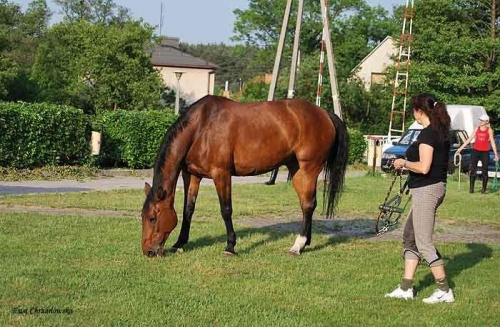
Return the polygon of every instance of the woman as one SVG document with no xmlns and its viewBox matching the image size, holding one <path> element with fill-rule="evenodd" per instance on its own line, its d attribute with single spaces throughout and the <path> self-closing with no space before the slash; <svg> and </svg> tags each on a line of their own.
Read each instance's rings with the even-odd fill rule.
<svg viewBox="0 0 500 327">
<path fill-rule="evenodd" d="M 489 125 L 489 119 L 488 115 L 484 114 L 479 117 L 480 125 L 457 151 L 458 155 L 474 138 L 476 139 L 472 149 L 470 171 L 470 193 L 474 193 L 474 185 L 476 178 L 478 161 L 481 160 L 482 164 L 482 188 L 481 193 L 485 194 L 488 180 L 489 150 L 489 142 L 494 153 L 494 160 L 498 162 L 498 154 L 495 143 L 493 130 Z"/>
<path fill-rule="evenodd" d="M 408 149 L 406 153 L 406 159 L 398 159 L 393 163 L 396 169 L 409 169 L 409 186 L 412 196 L 412 207 L 408 216 L 403 235 L 404 247 L 404 273 L 402 283 L 392 292 L 384 296 L 388 297 L 406 299 L 413 299 L 414 295 L 412 285 L 415 274 L 421 255 L 428 264 L 437 284 L 437 289 L 430 297 L 422 299 L 426 303 L 454 302 L 454 295 L 448 284 L 443 261 L 433 242 L 433 236 L 436 211 L 445 198 L 449 148 L 450 120 L 445 103 L 438 101 L 430 94 L 422 94 L 412 97 L 411 102 L 414 119 L 424 127 L 414 143 Z"/>
</svg>

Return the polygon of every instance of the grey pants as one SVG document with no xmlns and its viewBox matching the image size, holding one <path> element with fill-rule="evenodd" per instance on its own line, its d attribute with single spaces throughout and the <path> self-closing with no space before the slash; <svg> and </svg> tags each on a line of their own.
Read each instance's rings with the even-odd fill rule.
<svg viewBox="0 0 500 327">
<path fill-rule="evenodd" d="M 431 267 L 444 265 L 440 254 L 434 246 L 433 235 L 437 208 L 440 206 L 444 199 L 446 191 L 446 184 L 441 182 L 430 185 L 411 189 L 412 199 L 412 207 L 409 213 L 405 227 L 403 236 L 404 250 L 404 259 L 420 260 L 420 254 Z"/>
</svg>

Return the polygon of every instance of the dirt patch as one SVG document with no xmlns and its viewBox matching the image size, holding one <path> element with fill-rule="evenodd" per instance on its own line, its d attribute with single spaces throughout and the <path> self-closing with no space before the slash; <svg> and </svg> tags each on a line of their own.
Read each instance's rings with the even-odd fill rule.
<svg viewBox="0 0 500 327">
<path fill-rule="evenodd" d="M 402 240 L 404 221 L 400 223 L 399 227 L 381 235 L 377 236 L 374 232 L 374 227 L 375 219 L 357 218 L 347 218 L 338 217 L 329 220 L 318 218 L 313 220 L 313 233 L 317 233 L 333 237 L 352 237 L 364 239 L 371 241 L 396 240 Z M 437 221 L 435 229 L 434 240 L 438 242 L 487 243 L 500 244 L 500 230 L 492 229 L 490 226 L 477 224 L 464 226 L 459 226 L 443 221 Z M 237 224 L 244 224 L 254 228 L 267 228 L 295 233 L 300 229 L 302 217 L 298 217 L 287 219 L 282 217 L 272 218 L 265 218 L 243 217 L 237 219 Z"/>
<path fill-rule="evenodd" d="M 399 227 L 391 231 L 378 236 L 374 234 L 374 219 L 360 218 L 347 218 L 337 217 L 333 219 L 315 218 L 313 222 L 313 233 L 334 237 L 349 237 L 365 239 L 371 241 L 396 240 L 402 240 L 404 221 L 402 221 Z M 494 229 L 487 225 L 472 224 L 465 226 L 458 226 L 445 221 L 437 221 L 434 238 L 436 242 L 485 243 L 500 244 L 500 230 Z M 54 215 L 69 215 L 128 218 L 139 218 L 139 212 L 104 210 L 73 208 L 56 208 L 36 206 L 6 205 L 0 205 L 0 213 L 30 213 Z M 288 218 L 282 217 L 240 217 L 234 219 L 235 225 L 239 227 L 247 226 L 253 228 L 269 229 L 289 233 L 295 233 L 299 230 L 302 218 L 298 216 Z M 202 220 L 202 216 L 195 219 Z"/>
</svg>

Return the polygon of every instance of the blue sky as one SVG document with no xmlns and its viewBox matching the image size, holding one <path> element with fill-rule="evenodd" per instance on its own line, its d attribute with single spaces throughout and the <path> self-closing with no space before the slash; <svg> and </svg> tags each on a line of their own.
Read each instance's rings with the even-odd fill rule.
<svg viewBox="0 0 500 327">
<path fill-rule="evenodd" d="M 144 21 L 156 26 L 160 21 L 161 3 L 163 2 L 164 12 L 162 34 L 166 35 L 179 37 L 182 41 L 193 44 L 204 43 L 220 43 L 218 42 L 230 43 L 230 38 L 233 34 L 233 29 L 234 17 L 233 10 L 237 8 L 243 9 L 247 8 L 248 0 L 115 0 L 115 3 L 131 9 L 133 16 L 137 18 L 142 17 Z M 406 0 L 366 0 L 370 5 L 380 5 L 390 10 L 395 5 L 405 4 Z M 57 22 L 61 17 L 57 14 L 58 8 L 53 4 L 52 0 L 46 0 L 54 13 L 53 22 Z M 31 0 L 23 0 L 11 1 L 20 4 L 25 8 Z"/>
</svg>

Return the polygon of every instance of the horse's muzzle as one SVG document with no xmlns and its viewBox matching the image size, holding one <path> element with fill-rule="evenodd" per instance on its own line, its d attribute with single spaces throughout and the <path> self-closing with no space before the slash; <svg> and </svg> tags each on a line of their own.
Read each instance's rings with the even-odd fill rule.
<svg viewBox="0 0 500 327">
<path fill-rule="evenodd" d="M 165 252 L 162 247 L 159 247 L 156 249 L 145 251 L 143 252 L 146 256 L 151 258 L 153 257 L 162 256 L 166 253 Z"/>
</svg>

